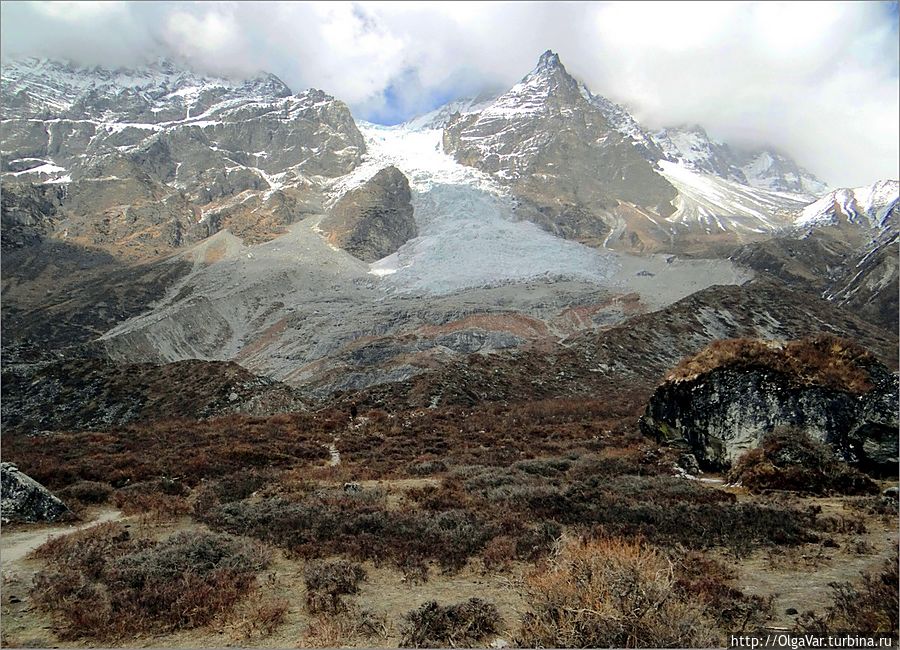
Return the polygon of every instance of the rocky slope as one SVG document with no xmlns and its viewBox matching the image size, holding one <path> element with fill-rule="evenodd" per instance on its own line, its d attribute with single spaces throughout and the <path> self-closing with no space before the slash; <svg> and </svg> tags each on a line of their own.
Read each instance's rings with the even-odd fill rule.
<svg viewBox="0 0 900 650">
<path fill-rule="evenodd" d="M 548 51 L 543 54 L 536 68 L 511 89 L 479 112 L 455 117 L 444 129 L 443 148 L 459 161 L 485 171 L 509 186 L 525 204 L 519 214 L 562 236 L 600 245 L 611 231 L 619 211 L 645 211 L 662 218 L 672 213 L 671 202 L 677 193 L 635 149 L 631 140 L 610 127 L 603 115 L 582 94 L 580 85 L 568 74 L 557 55 Z"/>
<path fill-rule="evenodd" d="M 830 336 L 783 343 L 749 340 L 719 341 L 680 365 L 654 393 L 640 422 L 643 432 L 669 444 L 682 445 L 696 457 L 703 469 L 721 469 L 729 466 L 742 453 L 757 446 L 765 434 L 779 427 L 790 426 L 833 446 L 844 460 L 872 468 L 896 467 L 898 453 L 896 399 L 898 389 L 897 376 L 854 344 Z"/>
<path fill-rule="evenodd" d="M 570 76 L 554 52 L 543 54 L 536 68 L 518 84 L 489 103 L 462 103 L 444 126 L 443 148 L 461 162 L 479 168 L 510 188 L 520 204 L 516 213 L 559 235 L 599 246 L 642 252 L 662 250 L 710 254 L 719 245 L 764 238 L 789 224 L 791 215 L 826 187 L 786 157 L 766 150 L 744 152 L 710 139 L 702 129 L 669 129 L 654 135 L 643 128 L 620 106 L 594 93 Z"/>
<path fill-rule="evenodd" d="M 661 310 L 636 315 L 598 331 L 577 332 L 557 346 L 531 346 L 483 357 L 474 356 L 449 360 L 443 367 L 394 384 L 375 387 L 353 397 L 358 401 L 389 409 L 426 407 L 431 404 L 475 404 L 481 402 L 513 403 L 522 400 L 602 397 L 630 405 L 636 415 L 670 369 L 718 339 L 737 338 L 788 340 L 802 338 L 814 333 L 832 334 L 856 341 L 890 368 L 897 368 L 896 336 L 820 298 L 771 281 L 753 282 L 740 286 L 717 286 L 703 289 Z"/>
<path fill-rule="evenodd" d="M 305 409 L 305 403 L 296 391 L 276 381 L 257 376 L 232 362 L 207 362 L 194 360 L 162 365 L 112 363 L 106 360 L 81 358 L 36 364 L 4 363 L 2 377 L 4 392 L 2 426 L 6 435 L 32 435 L 49 430 L 96 430 L 133 423 L 177 417 L 195 419 L 234 413 L 260 415 Z"/>
<path fill-rule="evenodd" d="M 320 222 L 319 227 L 326 234 L 329 241 L 363 261 L 374 262 L 396 251 L 405 243 L 419 233 L 413 215 L 409 183 L 403 173 L 392 165 L 381 170 L 364 184 L 346 193 L 330 208 L 328 216 Z"/>
<path fill-rule="evenodd" d="M 2 175 L 4 193 L 27 194 L 19 185 L 59 186 L 48 190 L 61 195 L 51 211 L 33 203 L 3 211 L 6 222 L 51 221 L 53 234 L 78 243 L 109 248 L 117 254 L 151 255 L 198 241 L 224 227 L 253 238 L 268 238 L 289 224 L 319 210 L 322 182 L 352 170 L 364 152 L 364 143 L 346 105 L 320 91 L 310 90 L 294 95 L 278 78 L 267 74 L 242 82 L 199 76 L 164 62 L 137 70 L 82 69 L 50 61 L 14 61 L 3 68 Z"/>
</svg>

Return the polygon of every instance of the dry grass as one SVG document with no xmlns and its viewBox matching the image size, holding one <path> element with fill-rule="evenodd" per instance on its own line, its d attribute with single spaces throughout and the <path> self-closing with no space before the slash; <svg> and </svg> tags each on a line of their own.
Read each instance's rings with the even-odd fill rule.
<svg viewBox="0 0 900 650">
<path fill-rule="evenodd" d="M 758 448 L 750 450 L 737 459 L 728 476 L 730 482 L 739 483 L 752 492 L 761 492 L 769 490 L 783 490 L 816 495 L 839 494 L 857 495 L 878 494 L 878 485 L 864 474 L 838 459 L 831 447 L 810 437 L 805 431 L 788 427 L 781 427 L 765 435 Z"/>
<path fill-rule="evenodd" d="M 731 339 L 715 341 L 699 353 L 684 360 L 667 374 L 666 381 L 680 381 L 693 379 L 699 375 L 719 368 L 767 368 L 784 374 L 804 386 L 821 386 L 861 394 L 872 388 L 866 366 L 875 359 L 862 348 L 850 341 L 833 336 L 824 334 L 784 343 L 751 339 Z"/>
<path fill-rule="evenodd" d="M 712 620 L 707 616 L 702 602 L 688 594 L 677 594 L 675 567 L 662 553 L 641 542 L 621 539 L 601 539 L 588 542 L 566 541 L 543 568 L 530 575 L 527 580 L 530 609 L 523 619 L 517 642 L 526 647 L 713 647 L 721 643 Z"/>
</svg>

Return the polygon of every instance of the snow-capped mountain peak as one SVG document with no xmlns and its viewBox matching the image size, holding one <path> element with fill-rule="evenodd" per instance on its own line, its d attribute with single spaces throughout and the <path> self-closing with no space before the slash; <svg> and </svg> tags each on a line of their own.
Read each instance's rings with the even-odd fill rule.
<svg viewBox="0 0 900 650">
<path fill-rule="evenodd" d="M 844 221 L 859 226 L 876 230 L 883 230 L 897 227 L 895 218 L 900 202 L 900 183 L 896 180 L 881 180 L 869 186 L 836 189 L 804 208 L 795 221 L 795 227 L 804 228 L 838 225 Z"/>
</svg>

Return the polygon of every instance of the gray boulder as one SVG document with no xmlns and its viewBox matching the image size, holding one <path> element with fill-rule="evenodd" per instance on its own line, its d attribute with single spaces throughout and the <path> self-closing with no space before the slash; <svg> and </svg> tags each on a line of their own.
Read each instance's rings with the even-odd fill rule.
<svg viewBox="0 0 900 650">
<path fill-rule="evenodd" d="M 0 487 L 2 487 L 2 501 L 0 501 L 0 515 L 3 523 L 16 522 L 26 522 L 57 521 L 71 516 L 71 512 L 61 500 L 52 494 L 43 486 L 22 472 L 13 463 L 0 463 Z"/>
<path fill-rule="evenodd" d="M 763 436 L 777 427 L 788 426 L 804 431 L 814 438 L 830 444 L 844 461 L 860 465 L 864 469 L 894 472 L 898 461 L 897 377 L 872 358 L 866 362 L 872 388 L 861 393 L 836 387 L 798 382 L 797 378 L 778 369 L 759 365 L 717 367 L 685 379 L 670 380 L 659 386 L 650 400 L 639 424 L 644 433 L 670 445 L 682 447 L 695 455 L 703 469 L 718 470 L 728 468 L 737 457 L 758 445 Z"/>
</svg>

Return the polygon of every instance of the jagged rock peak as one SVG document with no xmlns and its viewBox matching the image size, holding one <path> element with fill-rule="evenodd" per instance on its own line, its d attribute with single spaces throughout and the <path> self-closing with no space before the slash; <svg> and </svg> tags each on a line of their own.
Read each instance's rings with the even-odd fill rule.
<svg viewBox="0 0 900 650">
<path fill-rule="evenodd" d="M 524 77 L 520 83 L 528 85 L 530 81 L 532 85 L 537 81 L 562 80 L 568 85 L 576 87 L 577 83 L 570 75 L 561 61 L 558 55 L 550 50 L 546 50 L 541 56 L 536 66 L 529 74 Z"/>
<path fill-rule="evenodd" d="M 540 57 L 535 71 L 546 70 L 553 70 L 558 68 L 565 69 L 559 58 L 558 54 L 548 49 Z"/>
</svg>

